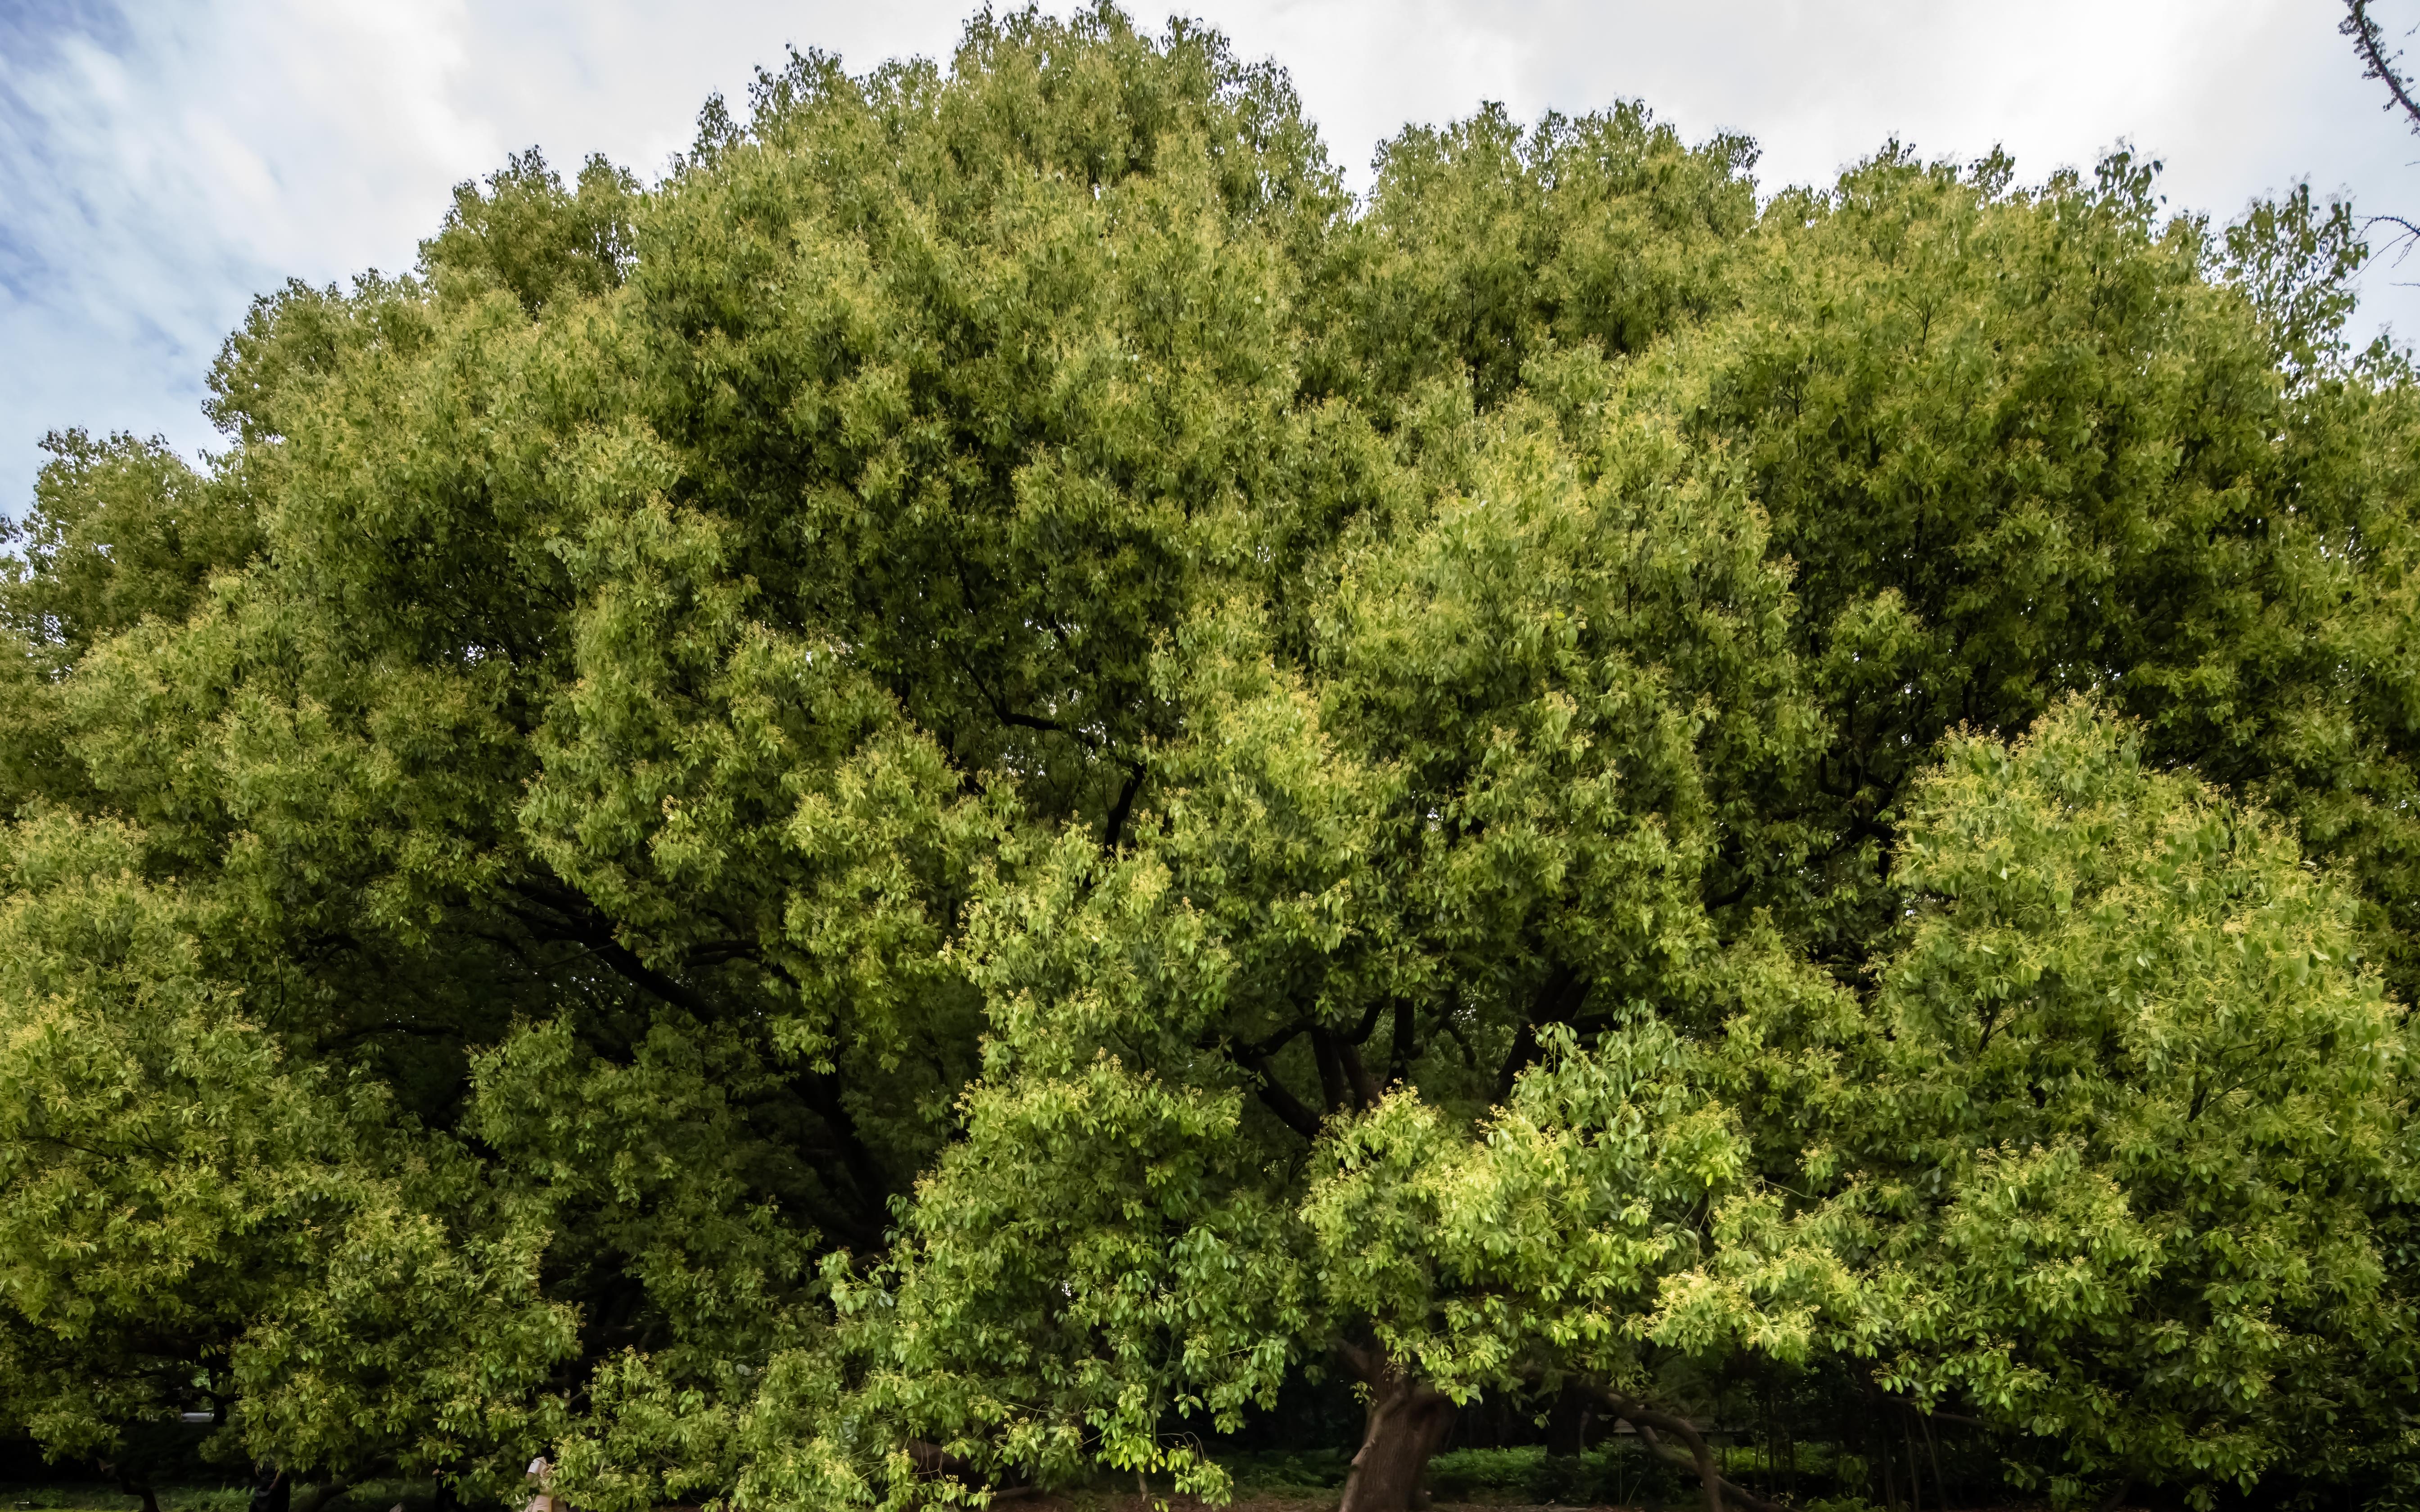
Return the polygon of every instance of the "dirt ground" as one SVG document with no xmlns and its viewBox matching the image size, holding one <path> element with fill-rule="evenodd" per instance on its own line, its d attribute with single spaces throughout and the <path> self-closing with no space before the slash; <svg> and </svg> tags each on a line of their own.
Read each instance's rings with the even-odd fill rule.
<svg viewBox="0 0 2420 1512">
<path fill-rule="evenodd" d="M 1340 1492 L 1312 1490 L 1240 1493 L 1228 1503 L 1212 1504 L 1193 1496 L 1111 1494 L 1095 1489 L 1051 1494 L 1013 1490 L 997 1495 L 991 1512 L 1335 1512 L 1340 1501 Z M 1699 1512 L 1699 1503 L 1692 1499 L 1666 1504 L 1528 1504 L 1510 1502 L 1433 1502 L 1425 1512 Z M 659 1507 L 655 1512 L 700 1512 L 695 1506 Z"/>
<path fill-rule="evenodd" d="M 1016 1498 L 996 1503 L 994 1512 L 1158 1512 L 1163 1505 L 1170 1512 L 1333 1512 L 1339 1501 L 1337 1494 L 1288 1496 L 1244 1493 L 1217 1509 L 1192 1496 L 1153 1498 L 1148 1502 L 1131 1493 L 1114 1498 L 1095 1492 Z M 1649 1508 L 1620 1508 L 1605 1505 L 1583 1507 L 1560 1504 L 1536 1505 L 1504 1503 L 1453 1503 L 1435 1502 L 1429 1512 L 1654 1512 Z"/>
</svg>

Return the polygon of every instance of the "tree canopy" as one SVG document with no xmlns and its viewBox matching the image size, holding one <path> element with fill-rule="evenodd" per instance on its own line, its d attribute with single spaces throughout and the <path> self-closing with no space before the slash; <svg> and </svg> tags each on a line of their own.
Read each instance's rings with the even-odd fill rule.
<svg viewBox="0 0 2420 1512">
<path fill-rule="evenodd" d="M 1218 1497 L 1228 1477 L 1206 1449 L 1311 1376 L 1355 1381 L 1367 1417 L 1344 1512 L 1405 1512 L 1459 1408 L 1575 1394 L 1685 1462 L 1712 1506 L 1766 1504 L 1726 1474 L 1701 1430 L 1776 1381 L 1972 1425 L 2013 1480 L 2054 1498 L 2411 1495 L 2420 1379 L 2409 1002 L 2420 980 L 2420 393 L 2401 355 L 2346 344 L 2356 223 L 2301 190 L 2226 226 L 2163 210 L 2152 166 L 2125 154 L 2038 182 L 1889 145 L 1825 188 L 1760 188 L 1745 139 L 1688 140 L 1637 103 L 1521 126 L 1497 108 L 1383 143 L 1368 194 L 1349 195 L 1282 73 L 1184 23 L 1154 37 L 1110 10 L 979 17 L 947 66 L 791 56 L 651 185 L 598 159 L 567 181 L 533 152 L 459 192 L 412 272 L 262 297 L 210 375 L 225 449 L 198 467 L 137 438 L 55 435 L 0 596 L 0 1416 L 136 1484 L 147 1425 L 208 1412 L 212 1454 L 334 1485 L 399 1472 L 494 1497 L 541 1451 L 582 1507 L 906 1505 L 1068 1483 L 1102 1465 Z"/>
</svg>

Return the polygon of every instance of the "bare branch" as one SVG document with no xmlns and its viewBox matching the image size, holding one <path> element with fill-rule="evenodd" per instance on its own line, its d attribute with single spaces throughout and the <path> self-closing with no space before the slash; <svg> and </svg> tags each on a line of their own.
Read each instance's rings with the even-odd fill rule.
<svg viewBox="0 0 2420 1512">
<path fill-rule="evenodd" d="M 2389 108 L 2400 107 L 2415 133 L 2420 133 L 2420 101 L 2415 101 L 2409 83 L 2397 68 L 2395 57 L 2387 52 L 2381 32 L 2368 11 L 2368 0 L 2347 0 L 2347 14 L 2339 28 L 2341 33 L 2352 40 L 2365 64 L 2365 76 L 2384 83 L 2393 98 Z"/>
<path fill-rule="evenodd" d="M 2382 225 L 2395 228 L 2385 246 L 2370 254 L 2373 259 L 2380 256 L 2390 256 L 2393 263 L 2399 266 L 2403 259 L 2415 245 L 2420 245 L 2420 225 L 2401 216 L 2381 214 L 2365 216 L 2362 223 L 2365 239 L 2372 227 Z"/>
</svg>

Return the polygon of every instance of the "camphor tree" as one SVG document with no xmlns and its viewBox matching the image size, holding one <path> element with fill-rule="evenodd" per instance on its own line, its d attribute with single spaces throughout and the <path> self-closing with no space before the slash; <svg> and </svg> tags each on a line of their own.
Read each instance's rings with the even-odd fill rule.
<svg viewBox="0 0 2420 1512">
<path fill-rule="evenodd" d="M 211 377 L 228 450 L 201 471 L 132 438 L 57 437 L 0 602 L 13 643 L 0 702 L 0 1402 L 54 1452 L 135 1463 L 147 1423 L 209 1411 L 214 1453 L 333 1485 L 395 1470 L 495 1495 L 541 1450 L 582 1506 L 966 1502 L 1111 1469 L 1216 1496 L 1228 1480 L 1207 1445 L 1314 1370 L 1355 1381 L 1367 1409 L 1348 1512 L 1407 1509 L 1459 1403 L 1582 1394 L 1686 1464 L 1711 1506 L 1757 1504 L 1702 1433 L 1745 1370 L 1839 1381 L 1978 1425 L 2011 1473 L 2061 1496 L 2386 1486 L 2412 1392 L 2405 998 L 2413 981 L 2412 388 L 2397 357 L 2342 346 L 2353 223 L 2295 195 L 2226 230 L 2159 215 L 2149 172 L 2126 157 L 2021 189 L 2004 159 L 1955 169 L 1889 147 L 1830 189 L 1758 197 L 1744 140 L 1689 145 L 1636 105 L 1521 129 L 1496 110 L 1386 143 L 1368 198 L 1348 197 L 1281 75 L 1187 25 L 1151 38 L 1111 12 L 978 19 L 948 68 L 795 56 L 651 187 L 599 161 L 566 183 L 533 154 L 462 192 L 412 273 L 261 300 Z"/>
</svg>

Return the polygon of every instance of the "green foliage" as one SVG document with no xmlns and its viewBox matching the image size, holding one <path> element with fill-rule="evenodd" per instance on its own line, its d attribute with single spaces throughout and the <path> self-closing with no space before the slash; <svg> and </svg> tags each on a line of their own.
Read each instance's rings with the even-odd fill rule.
<svg viewBox="0 0 2420 1512">
<path fill-rule="evenodd" d="M 525 1399 L 573 1346 L 572 1317 L 538 1295 L 536 1265 L 545 1235 L 494 1195 L 485 1175 L 450 1139 L 427 1137 L 395 1118 L 384 1088 L 287 1062 L 273 1040 L 239 1014 L 239 993 L 203 971 L 188 911 L 137 874 L 138 848 L 125 827 L 30 811 L 16 825 L 5 862 L 11 893 L 0 918 L 0 981 L 13 1005 L 0 1082 L 0 1295 L 7 1298 L 6 1410 L 54 1452 L 115 1458 L 128 1425 L 240 1400 L 249 1425 L 311 1463 L 343 1473 L 381 1459 L 413 1468 L 439 1462 L 503 1484 L 499 1467 L 457 1464 L 464 1443 L 491 1443 L 499 1427 L 543 1430 L 545 1406 Z"/>
<path fill-rule="evenodd" d="M 1575 119 L 1552 113 L 1526 133 L 1498 105 L 1446 128 L 1412 127 L 1380 147 L 1373 201 L 1340 244 L 1323 291 L 1338 304 L 1319 336 L 1341 347 L 1314 374 L 1348 393 L 1393 399 L 1440 378 L 1466 386 L 1482 408 L 1507 399 L 1525 386 L 1528 363 L 1559 348 L 1631 354 L 1677 326 L 1727 305 L 1734 242 L 1754 225 L 1753 145 L 1742 136 L 1721 135 L 1694 149 L 1634 101 Z"/>
<path fill-rule="evenodd" d="M 2413 1323 L 2376 1218 L 2410 1203 L 2408 1050 L 2402 1013 L 2350 964 L 2359 939 L 2350 901 L 2306 868 L 2289 838 L 2187 777 L 2146 770 L 2138 735 L 2071 702 L 2014 747 L 1963 736 L 1912 791 L 1894 881 L 1908 903 L 1868 1009 L 1792 1041 L 1804 1180 L 1830 1191 L 1835 1246 L 1869 1258 L 1893 1343 L 1885 1380 L 1892 1388 L 1978 1404 L 2066 1445 L 2062 1481 L 2117 1471 L 2137 1481 L 2255 1484 L 2262 1473 L 2348 1427 L 2388 1433 L 2413 1379 Z"/>
<path fill-rule="evenodd" d="M 1332 1168 L 1312 1184 L 1303 1206 L 1324 1293 L 1333 1315 L 1362 1319 L 1377 1346 L 1460 1401 L 1515 1386 L 1541 1354 L 1570 1370 L 1632 1383 L 1635 1347 L 1663 1276 L 1701 1258 L 1703 1239 L 1691 1219 L 1738 1188 L 1746 1153 L 1730 1119 L 1680 1072 L 1681 1046 L 1662 1026 L 1608 1033 L 1592 1056 L 1575 1052 L 1566 1027 L 1554 1026 L 1548 1062 L 1517 1084 L 1512 1106 L 1484 1122 L 1476 1140 L 1404 1092 L 1391 1098 L 1339 1134 L 1325 1153 Z"/>
<path fill-rule="evenodd" d="M 1635 1441 L 1612 1443 L 1578 1455 L 1554 1456 L 1536 1446 L 1512 1449 L 1456 1449 L 1440 1455 L 1431 1462 L 1431 1477 L 1439 1500 L 1509 1503 L 1517 1504 L 1637 1506 L 1684 1499 L 1689 1491 L 1683 1479 Z"/>
<path fill-rule="evenodd" d="M 213 575 L 243 567 L 262 544 L 241 490 L 215 486 L 158 440 L 144 442 L 122 433 L 98 442 L 80 430 L 45 437 L 43 447 L 53 457 L 39 475 L 32 509 L 23 525 L 8 527 L 23 551 L 11 563 L 8 607 L 9 627 L 36 646 L 54 651 L 45 661 L 54 668 L 74 662 L 101 640 L 132 629 L 147 618 L 179 622 L 191 611 Z"/>
<path fill-rule="evenodd" d="M 1637 104 L 1522 130 L 1496 110 L 1386 143 L 1367 201 L 1347 197 L 1282 74 L 1186 25 L 1153 39 L 1111 10 L 979 17 L 947 67 L 791 56 L 653 186 L 594 160 L 567 185 L 533 152 L 458 193 L 411 274 L 261 299 L 210 378 L 228 449 L 200 469 L 131 438 L 54 437 L 0 601 L 0 1412 L 58 1455 L 112 1458 L 178 1412 L 216 1412 L 209 1452 L 330 1479 L 403 1473 L 501 1494 L 541 1450 L 582 1506 L 916 1504 L 1139 1472 L 1215 1498 L 1233 1485 L 1210 1446 L 1314 1373 L 1359 1377 L 1373 1415 L 1569 1392 L 1674 1418 L 1730 1411 L 1747 1380 L 1882 1394 L 1972 1420 L 2013 1479 L 2072 1501 L 2129 1480 L 2187 1494 L 2392 1485 L 2413 1381 L 2407 997 L 2420 974 L 2409 368 L 2344 347 L 2353 222 L 2298 193 L 2226 229 L 2159 215 L 2150 168 L 2126 156 L 2025 189 L 2000 157 L 1961 170 L 1891 146 L 1827 189 L 1758 196 L 1744 139 L 1689 145 Z"/>
</svg>

